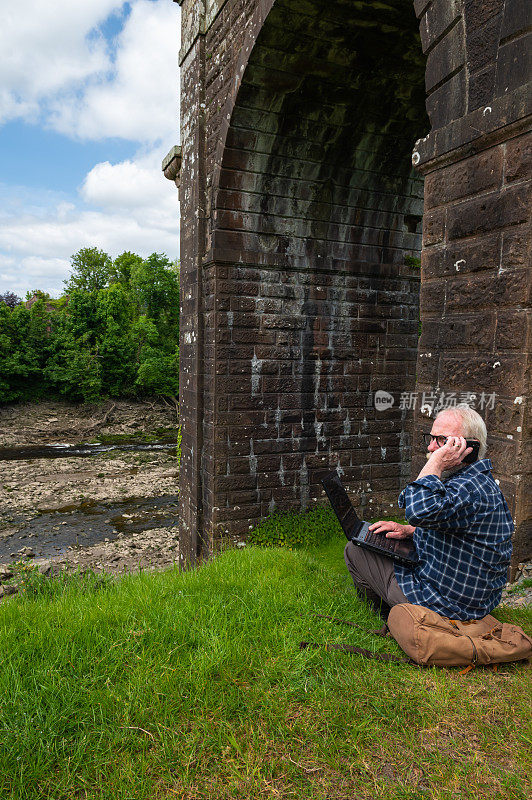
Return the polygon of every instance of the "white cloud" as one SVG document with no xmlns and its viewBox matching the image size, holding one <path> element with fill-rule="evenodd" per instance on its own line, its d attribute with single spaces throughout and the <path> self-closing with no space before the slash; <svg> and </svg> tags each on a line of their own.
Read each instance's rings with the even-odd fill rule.
<svg viewBox="0 0 532 800">
<path fill-rule="evenodd" d="M 113 165 L 108 162 L 99 163 L 88 174 L 80 191 L 82 197 L 89 204 L 98 206 L 111 215 L 125 213 L 140 226 L 146 226 L 151 229 L 175 233 L 178 207 L 178 195 L 174 184 L 164 178 L 161 168 L 161 151 L 155 150 L 134 159 Z"/>
<path fill-rule="evenodd" d="M 33 123 L 39 122 L 56 131 L 72 137 L 95 140 L 116 137 L 142 142 L 177 139 L 179 132 L 179 86 L 178 75 L 179 21 L 178 8 L 168 0 L 93 0 L 89 3 L 80 3 L 69 0 L 30 0 L 12 6 L 3 15 L 0 31 L 0 51 L 3 55 L 0 79 L 0 124 L 17 117 Z M 113 41 L 106 41 L 100 26 L 113 14 L 124 16 L 129 8 L 123 27 Z"/>
<path fill-rule="evenodd" d="M 64 90 L 93 76 L 103 75 L 110 65 L 106 42 L 96 29 L 110 14 L 119 10 L 124 6 L 123 0 L 93 0 L 89 3 L 80 3 L 69 0 L 54 0 L 48 3 L 41 0 L 27 0 L 23 3 L 3 3 L 0 31 L 0 51 L 2 55 L 2 67 L 0 81 L 0 123 L 12 118 L 20 117 L 32 121 L 38 116 L 40 103 L 55 93 Z"/>
<path fill-rule="evenodd" d="M 159 204 L 161 196 L 161 183 L 164 179 L 161 170 L 161 159 L 158 150 L 133 161 L 129 160 L 113 165 L 107 161 L 97 164 L 87 175 L 81 189 L 81 194 L 85 201 L 108 209 L 121 208 L 133 209 L 138 206 L 140 200 L 143 211 L 153 203 Z"/>
<path fill-rule="evenodd" d="M 77 197 L 70 193 L 0 184 L 0 293 L 9 289 L 24 297 L 26 290 L 40 288 L 56 296 L 63 291 L 63 279 L 69 276 L 70 256 L 84 246 L 98 246 L 114 257 L 126 249 L 146 256 L 157 250 L 175 259 L 179 248 L 178 192 L 163 176 L 160 163 L 164 154 L 178 139 L 178 92 L 179 8 L 168 0 L 91 0 L 90 4 L 64 0 L 29 0 L 4 9 L 0 34 L 1 69 L 0 74 L 0 124 L 15 117 L 37 123 L 74 138 L 100 140 L 109 137 L 138 141 L 140 150 L 134 158 L 114 164 L 106 161 L 95 165 L 86 175 Z M 124 24 L 112 41 L 104 39 L 102 24 L 114 13 Z"/>
<path fill-rule="evenodd" d="M 49 124 L 57 131 L 83 139 L 99 140 L 108 137 L 119 137 L 132 140 L 153 142 L 161 139 L 174 143 L 179 133 L 179 105 L 178 56 L 179 40 L 176 7 L 167 0 L 156 2 L 138 0 L 133 6 L 117 41 L 117 49 L 111 73 L 103 80 L 91 83 L 80 96 L 68 95 L 59 97 L 53 104 Z"/>
<path fill-rule="evenodd" d="M 86 204 L 75 205 L 60 195 L 43 197 L 43 206 L 28 205 L 26 212 L 21 213 L 25 192 L 20 190 L 16 213 L 2 215 L 0 229 L 0 293 L 9 289 L 22 297 L 30 289 L 40 288 L 57 296 L 63 289 L 62 281 L 69 276 L 70 256 L 82 247 L 97 246 L 115 257 L 126 249 L 146 256 L 153 252 L 166 252 L 171 259 L 177 257 L 179 233 L 178 206 L 178 194 L 173 184 L 165 179 L 160 169 L 161 153 L 157 151 L 142 156 L 138 159 L 113 165 L 107 162 L 95 166 L 87 177 L 79 193 Z"/>
<path fill-rule="evenodd" d="M 68 271 L 69 261 L 64 259 L 56 258 L 41 258 L 33 256 L 27 256 L 20 259 L 13 257 L 0 256 L 0 294 L 7 290 L 12 291 L 20 297 L 24 299 L 26 292 L 39 288 L 53 295 L 59 295 L 63 286 L 62 281 Z"/>
</svg>

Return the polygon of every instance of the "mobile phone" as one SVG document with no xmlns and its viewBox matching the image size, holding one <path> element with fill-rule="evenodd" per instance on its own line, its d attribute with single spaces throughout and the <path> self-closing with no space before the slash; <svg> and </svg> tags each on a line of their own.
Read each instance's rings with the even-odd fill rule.
<svg viewBox="0 0 532 800">
<path fill-rule="evenodd" d="M 466 439 L 467 448 L 468 446 L 473 448 L 472 452 L 467 455 L 462 459 L 462 463 L 468 464 L 472 463 L 477 460 L 479 451 L 480 443 L 476 440 L 472 440 Z"/>
</svg>

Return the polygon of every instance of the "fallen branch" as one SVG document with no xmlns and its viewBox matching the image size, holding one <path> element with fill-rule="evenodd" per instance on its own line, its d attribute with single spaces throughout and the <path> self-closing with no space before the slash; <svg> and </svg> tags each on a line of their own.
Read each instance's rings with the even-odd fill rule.
<svg viewBox="0 0 532 800">
<path fill-rule="evenodd" d="M 100 420 L 96 420 L 92 422 L 92 424 L 85 426 L 84 430 L 89 431 L 97 427 L 103 427 L 107 421 L 109 417 L 116 407 L 116 403 L 113 403 L 104 415 L 104 417 Z"/>
<path fill-rule="evenodd" d="M 175 396 L 172 396 L 171 398 L 174 403 L 176 412 L 177 420 L 179 423 L 179 405 L 178 401 Z"/>
<path fill-rule="evenodd" d="M 174 404 L 177 418 L 178 423 L 179 421 L 179 405 L 178 401 L 175 396 L 171 396 L 171 398 Z M 164 396 L 160 397 L 164 403 L 166 407 L 172 409 L 172 405 L 168 402 Z"/>
<path fill-rule="evenodd" d="M 111 407 L 105 414 L 102 420 L 98 423 L 100 426 L 104 426 L 107 421 L 109 417 L 116 407 L 116 403 L 113 403 Z"/>
</svg>

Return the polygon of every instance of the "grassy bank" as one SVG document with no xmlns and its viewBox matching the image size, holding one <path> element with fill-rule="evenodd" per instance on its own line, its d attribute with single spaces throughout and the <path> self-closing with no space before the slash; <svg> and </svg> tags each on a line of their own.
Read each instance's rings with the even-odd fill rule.
<svg viewBox="0 0 532 800">
<path fill-rule="evenodd" d="M 299 650 L 299 640 L 347 642 L 383 652 L 400 652 L 394 642 L 314 618 L 313 612 L 335 615 L 371 628 L 378 622 L 355 598 L 343 564 L 341 539 L 335 535 L 327 544 L 308 550 L 246 548 L 228 552 L 194 572 L 139 575 L 112 583 L 76 582 L 55 597 L 25 597 L 0 604 L 0 797 L 4 800 L 95 798 L 109 800 L 304 798 L 339 800 L 366 798 L 526 798 L 530 768 L 530 669 L 509 664 L 496 673 L 480 669 L 461 677 L 456 670 L 423 669 L 369 661 L 345 653 Z M 530 629 L 532 621 L 524 611 L 503 614 Z"/>
</svg>

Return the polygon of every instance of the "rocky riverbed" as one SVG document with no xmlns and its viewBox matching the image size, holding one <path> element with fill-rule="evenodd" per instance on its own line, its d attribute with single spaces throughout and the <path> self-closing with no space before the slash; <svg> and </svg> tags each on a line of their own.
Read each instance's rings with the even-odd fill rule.
<svg viewBox="0 0 532 800">
<path fill-rule="evenodd" d="M 91 568 L 112 573 L 169 566 L 179 559 L 177 503 L 178 499 L 177 426 L 176 410 L 172 403 L 121 402 L 95 406 L 76 406 L 58 403 L 31 404 L 0 408 L 0 563 L 6 565 L 27 558 L 44 570 Z M 72 455 L 72 445 L 91 442 L 84 455 Z M 42 448 L 46 454 L 43 458 L 37 448 Z"/>
</svg>

